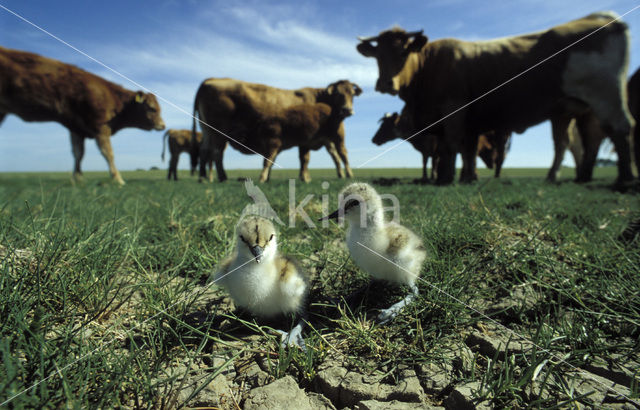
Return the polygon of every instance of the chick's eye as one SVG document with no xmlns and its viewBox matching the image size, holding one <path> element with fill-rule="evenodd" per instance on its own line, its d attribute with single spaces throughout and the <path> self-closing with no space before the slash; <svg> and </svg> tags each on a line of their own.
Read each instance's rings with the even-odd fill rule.
<svg viewBox="0 0 640 410">
<path fill-rule="evenodd" d="M 274 234 L 271 234 L 270 238 L 269 239 L 270 242 L 274 237 Z"/>
</svg>

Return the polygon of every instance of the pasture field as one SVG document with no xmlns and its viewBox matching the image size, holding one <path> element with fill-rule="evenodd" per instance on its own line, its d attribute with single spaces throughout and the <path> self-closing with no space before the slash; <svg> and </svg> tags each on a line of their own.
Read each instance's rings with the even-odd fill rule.
<svg viewBox="0 0 640 410">
<path fill-rule="evenodd" d="M 97 407 L 158 408 L 196 407 L 241 408 L 259 400 L 253 389 L 291 379 L 303 390 L 290 393 L 291 403 L 301 395 L 312 405 L 373 408 L 371 400 L 458 408 L 472 403 L 480 408 L 640 408 L 640 249 L 637 242 L 623 243 L 618 237 L 630 221 L 640 217 L 640 196 L 635 188 L 623 193 L 611 190 L 616 170 L 597 168 L 593 183 L 579 185 L 568 181 L 574 170 L 564 169 L 561 184 L 547 184 L 543 180 L 546 170 L 506 169 L 497 181 L 484 169 L 477 184 L 439 187 L 414 183 L 417 169 L 355 170 L 356 179 L 372 183 L 380 193 L 394 194 L 400 200 L 401 222 L 422 236 L 429 253 L 419 284 L 421 296 L 390 325 L 382 327 L 373 322 L 377 308 L 386 307 L 403 296 L 405 290 L 373 284 L 360 305 L 333 307 L 326 299 L 343 296 L 365 284 L 368 279 L 350 260 L 344 242 L 345 228 L 333 222 L 327 227 L 308 228 L 299 217 L 294 226 L 279 226 L 280 250 L 297 258 L 312 275 L 311 305 L 306 336 L 307 351 L 279 348 L 279 339 L 267 324 L 237 314 L 223 290 L 205 281 L 218 262 L 232 250 L 236 219 L 250 201 L 238 176 L 257 177 L 260 170 L 229 171 L 230 181 L 203 185 L 183 170 L 177 183 L 166 181 L 166 171 L 123 172 L 124 188 L 109 183 L 106 172 L 86 173 L 84 182 L 73 187 L 69 173 L 0 174 L 0 407 L 19 408 Z M 348 181 L 336 179 L 334 170 L 311 170 L 312 183 L 295 182 L 295 207 L 309 194 L 315 195 L 303 208 L 313 221 L 323 214 L 321 195 L 327 195 L 330 211 L 337 207 L 337 193 Z M 259 186 L 283 221 L 289 221 L 289 177 L 297 177 L 297 170 L 273 170 L 273 181 Z"/>
</svg>

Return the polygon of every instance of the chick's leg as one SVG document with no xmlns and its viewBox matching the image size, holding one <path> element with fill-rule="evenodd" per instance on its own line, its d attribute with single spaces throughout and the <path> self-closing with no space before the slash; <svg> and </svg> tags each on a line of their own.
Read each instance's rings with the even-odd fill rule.
<svg viewBox="0 0 640 410">
<path fill-rule="evenodd" d="M 402 300 L 394 304 L 390 307 L 381 311 L 376 320 L 381 325 L 385 325 L 389 323 L 394 320 L 397 315 L 401 312 L 403 308 L 409 304 L 418 296 L 419 292 L 417 286 L 414 284 L 410 285 L 411 292 Z"/>
<path fill-rule="evenodd" d="M 283 349 L 289 346 L 295 346 L 306 352 L 306 345 L 302 333 L 304 326 L 304 319 L 302 319 L 288 332 L 281 330 L 276 331 L 281 334 L 281 345 Z"/>
</svg>

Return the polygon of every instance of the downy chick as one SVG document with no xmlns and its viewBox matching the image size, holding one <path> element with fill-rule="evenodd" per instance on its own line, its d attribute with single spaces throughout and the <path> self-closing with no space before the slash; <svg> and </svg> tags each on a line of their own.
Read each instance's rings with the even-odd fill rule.
<svg viewBox="0 0 640 410">
<path fill-rule="evenodd" d="M 258 317 L 269 318 L 290 314 L 303 317 L 304 311 L 303 307 L 308 289 L 306 273 L 291 259 L 278 253 L 277 246 L 277 236 L 273 223 L 268 219 L 254 215 L 249 215 L 242 218 L 236 227 L 236 245 L 233 255 L 223 262 L 215 276 L 214 281 L 226 288 L 236 306 L 244 308 Z M 302 333 L 304 321 L 302 317 L 290 332 L 279 331 L 282 335 L 282 345 L 293 344 L 305 349 Z"/>
<path fill-rule="evenodd" d="M 411 302 L 418 294 L 418 289 L 415 283 L 419 276 L 422 265 L 426 257 L 426 251 L 420 238 L 407 228 L 394 222 L 385 222 L 381 198 L 372 186 L 365 183 L 353 183 L 344 188 L 338 197 L 343 199 L 339 209 L 320 219 L 337 219 L 343 215 L 349 224 L 346 240 L 350 255 L 358 267 L 369 273 L 373 279 L 380 279 L 402 285 L 407 285 L 410 289 L 410 293 L 401 301 L 384 310 L 378 315 L 377 320 L 380 324 L 385 324 L 393 320 L 403 308 Z"/>
</svg>

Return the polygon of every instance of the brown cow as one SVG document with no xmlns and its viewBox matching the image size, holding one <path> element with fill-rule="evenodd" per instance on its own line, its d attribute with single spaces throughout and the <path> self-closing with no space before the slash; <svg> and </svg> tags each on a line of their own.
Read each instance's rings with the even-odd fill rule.
<svg viewBox="0 0 640 410">
<path fill-rule="evenodd" d="M 0 124 L 7 114 L 14 114 L 26 121 L 55 121 L 69 129 L 75 161 L 74 178 L 78 179 L 81 175 L 80 163 L 84 154 L 84 138 L 94 138 L 102 154 L 107 161 L 112 179 L 119 184 L 125 184 L 115 166 L 110 137 L 122 128 L 135 127 L 147 130 L 164 130 L 164 123 L 160 115 L 160 108 L 154 94 L 130 91 L 118 85 L 71 65 L 32 53 L 0 47 Z"/>
<path fill-rule="evenodd" d="M 256 153 L 248 147 L 259 144 L 254 133 L 259 124 L 266 118 L 277 116 L 282 109 L 301 104 L 326 103 L 338 115 L 345 118 L 353 113 L 353 97 L 360 95 L 362 91 L 358 85 L 345 80 L 337 81 L 324 88 L 303 88 L 295 90 L 288 90 L 230 79 L 211 78 L 204 81 L 198 89 L 194 103 L 194 114 L 193 131 L 195 132 L 195 117 L 197 112 L 202 123 L 203 137 L 200 153 L 200 181 L 206 177 L 204 165 L 210 158 L 214 159 L 219 182 L 227 179 L 222 162 L 223 153 L 228 143 L 244 154 Z M 349 165 L 344 138 L 344 126 L 341 121 L 336 133 L 329 135 L 315 135 L 324 142 L 336 166 L 338 177 L 344 177 L 340 164 L 341 159 L 344 164 L 347 178 L 353 175 Z M 301 160 L 309 154 L 301 146 L 300 154 Z M 308 179 L 308 174 L 301 173 L 301 177 Z"/>
<path fill-rule="evenodd" d="M 489 169 L 494 169 L 494 177 L 499 178 L 506 154 L 510 149 L 511 141 L 511 133 L 506 133 L 500 134 L 494 131 L 490 131 L 486 133 L 478 136 L 478 155 Z"/>
<path fill-rule="evenodd" d="M 168 142 L 170 157 L 168 174 L 167 178 L 177 180 L 177 170 L 178 160 L 181 153 L 186 152 L 190 153 L 191 165 L 191 175 L 194 174 L 198 164 L 199 153 L 199 149 L 202 139 L 202 134 L 197 131 L 195 142 L 193 141 L 191 130 L 186 130 L 168 129 L 163 136 L 163 148 L 161 156 L 162 161 L 164 161 L 165 153 L 165 148 Z"/>
<path fill-rule="evenodd" d="M 438 135 L 439 166 L 438 183 L 447 184 L 454 180 L 456 152 L 462 152 L 467 171 L 460 176 L 462 181 L 472 181 L 477 147 L 477 136 L 490 130 L 501 132 L 521 131 L 547 119 L 556 119 L 553 130 L 567 130 L 570 119 L 575 117 L 581 131 L 588 134 L 599 131 L 598 122 L 612 139 L 618 153 L 618 182 L 632 180 L 628 137 L 632 123 L 626 105 L 625 85 L 628 57 L 628 27 L 612 13 L 601 12 L 541 32 L 489 41 L 471 42 L 449 39 L 428 42 L 422 31 L 408 33 L 397 27 L 370 38 L 361 38 L 357 48 L 362 55 L 377 58 L 379 73 L 376 90 L 398 96 L 413 110 L 415 123 L 421 128 L 431 125 L 429 132 Z M 580 175 L 578 180 L 587 179 L 587 175 Z M 594 148 L 585 146 L 585 152 Z"/>
<path fill-rule="evenodd" d="M 396 138 L 405 139 L 417 150 L 422 153 L 423 161 L 422 181 L 428 181 L 426 166 L 427 167 L 428 157 L 432 157 L 432 166 L 431 179 L 435 179 L 438 165 L 437 144 L 437 138 L 434 134 L 423 133 L 413 134 L 420 131 L 413 128 L 412 124 L 404 110 L 401 114 L 395 113 L 386 115 L 380 119 L 381 125 L 371 141 L 377 145 L 381 145 Z M 510 143 L 510 134 L 504 135 L 499 135 L 494 132 L 490 132 L 485 134 L 480 135 L 478 139 L 478 154 L 489 169 L 493 169 L 495 164 L 495 177 L 499 177 L 503 162 Z M 477 175 L 473 178 L 477 179 Z"/>
<path fill-rule="evenodd" d="M 260 175 L 259 182 L 265 182 L 269 180 L 271 168 L 278 154 L 282 151 L 295 146 L 299 147 L 301 165 L 300 174 L 300 179 L 304 181 L 310 181 L 308 169 L 309 153 L 310 149 L 317 150 L 327 143 L 322 136 L 331 135 L 336 135 L 344 119 L 344 113 L 339 110 L 333 110 L 329 105 L 321 103 L 301 104 L 282 109 L 277 113 L 265 117 L 259 122 L 253 139 L 248 147 L 265 157 L 263 169 Z"/>
<path fill-rule="evenodd" d="M 583 176 L 582 181 L 589 181 L 592 175 L 600 145 L 607 136 L 600 127 L 593 126 L 593 131 L 585 134 L 581 132 L 578 124 L 575 120 L 571 120 L 567 132 L 566 141 L 561 141 L 561 144 L 568 147 L 572 153 L 576 164 L 577 177 L 577 181 L 581 183 L 580 176 Z M 633 133 L 634 160 L 638 169 L 640 158 L 640 128 L 637 123 L 640 118 L 640 68 L 630 77 L 627 83 L 628 107 L 630 112 L 636 123 Z M 562 162 L 563 148 L 556 162 Z M 585 138 L 585 135 L 589 137 L 589 139 Z"/>
</svg>

